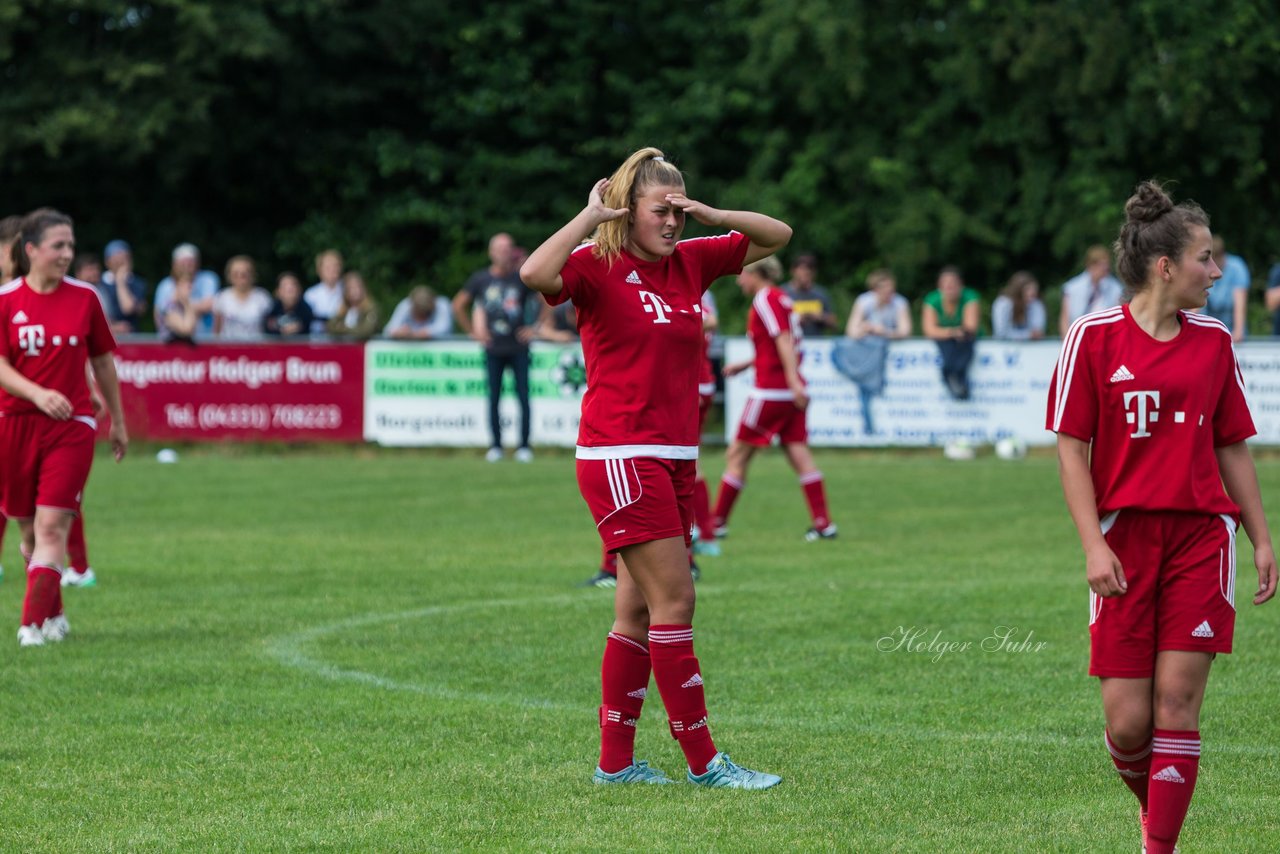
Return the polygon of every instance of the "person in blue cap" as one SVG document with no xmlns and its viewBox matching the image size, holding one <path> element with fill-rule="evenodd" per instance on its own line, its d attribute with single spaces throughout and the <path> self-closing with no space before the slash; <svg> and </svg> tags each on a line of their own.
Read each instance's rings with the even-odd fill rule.
<svg viewBox="0 0 1280 854">
<path fill-rule="evenodd" d="M 137 332 L 140 322 L 146 315 L 149 306 L 147 300 L 148 284 L 133 271 L 133 259 L 130 245 L 125 240 L 115 239 L 106 245 L 103 255 L 105 270 L 97 287 L 102 298 L 104 309 L 113 333 L 119 335 Z"/>
</svg>

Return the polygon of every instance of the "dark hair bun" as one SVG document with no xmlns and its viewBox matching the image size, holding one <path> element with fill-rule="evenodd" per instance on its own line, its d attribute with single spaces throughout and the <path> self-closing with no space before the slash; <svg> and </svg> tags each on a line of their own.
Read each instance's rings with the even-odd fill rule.
<svg viewBox="0 0 1280 854">
<path fill-rule="evenodd" d="M 1125 207 L 1126 219 L 1132 223 L 1143 223 L 1154 222 L 1174 209 L 1174 203 L 1158 182 L 1149 180 L 1139 184 L 1134 193 L 1127 201 Z"/>
</svg>

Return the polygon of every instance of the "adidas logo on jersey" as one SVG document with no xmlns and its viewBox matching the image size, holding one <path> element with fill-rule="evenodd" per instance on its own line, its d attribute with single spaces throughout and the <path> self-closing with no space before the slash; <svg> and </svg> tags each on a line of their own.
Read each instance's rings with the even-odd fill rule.
<svg viewBox="0 0 1280 854">
<path fill-rule="evenodd" d="M 1109 382 L 1114 383 L 1126 381 L 1131 381 L 1135 379 L 1134 375 L 1122 364 L 1112 375 Z"/>
<path fill-rule="evenodd" d="M 644 700 L 647 695 L 647 688 L 641 688 L 634 691 L 628 692 L 626 696 L 638 699 Z"/>
<path fill-rule="evenodd" d="M 625 281 L 629 284 L 639 285 L 643 284 L 637 272 L 633 269 L 627 277 Z"/>
<path fill-rule="evenodd" d="M 1175 766 L 1169 766 L 1152 776 L 1152 779 L 1166 782 L 1179 783 L 1185 783 L 1185 779 L 1177 770 Z"/>
<path fill-rule="evenodd" d="M 700 673 L 695 673 L 691 678 L 682 684 L 681 688 L 689 688 L 701 686 L 704 684 Z"/>
<path fill-rule="evenodd" d="M 1192 631 L 1192 636 L 1200 638 L 1214 638 L 1214 633 L 1207 621 L 1204 621 Z"/>
<path fill-rule="evenodd" d="M 11 323 L 27 323 L 29 319 L 25 312 L 20 310 L 11 318 Z"/>
</svg>

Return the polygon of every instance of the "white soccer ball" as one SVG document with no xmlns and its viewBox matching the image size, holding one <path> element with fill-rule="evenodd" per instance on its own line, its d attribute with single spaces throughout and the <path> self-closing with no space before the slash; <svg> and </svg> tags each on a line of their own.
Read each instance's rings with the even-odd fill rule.
<svg viewBox="0 0 1280 854">
<path fill-rule="evenodd" d="M 960 461 L 973 460 L 976 455 L 975 448 L 966 440 L 958 439 L 947 442 L 944 448 L 944 457 L 949 460 Z"/>
<path fill-rule="evenodd" d="M 178 462 L 178 455 L 175 450 L 168 448 L 163 448 L 157 452 L 156 457 L 157 462 L 164 464 L 171 464 Z"/>
<path fill-rule="evenodd" d="M 1000 459 L 1007 460 L 1015 460 L 1024 458 L 1027 453 L 1027 448 L 1025 442 L 1015 438 L 1007 437 L 999 440 L 995 443 L 995 453 Z"/>
</svg>

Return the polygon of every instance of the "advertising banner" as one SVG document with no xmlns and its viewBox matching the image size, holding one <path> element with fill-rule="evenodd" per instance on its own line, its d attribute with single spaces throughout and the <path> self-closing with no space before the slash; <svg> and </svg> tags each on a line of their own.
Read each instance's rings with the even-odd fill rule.
<svg viewBox="0 0 1280 854">
<path fill-rule="evenodd" d="M 435 342 L 426 345 L 379 340 L 366 346 L 365 438 L 384 445 L 486 447 L 491 443 L 488 421 L 487 373 L 484 350 L 473 341 Z M 581 396 L 585 389 L 585 370 L 579 345 L 536 342 L 530 352 L 531 441 L 533 445 L 575 446 L 577 436 Z M 519 410 L 512 375 L 506 372 L 500 410 L 505 445 L 512 448 L 519 442 Z"/>
<path fill-rule="evenodd" d="M 364 348 L 358 345 L 314 344 L 181 345 L 124 343 L 115 351 L 115 364 L 120 379 L 123 408 L 131 438 L 147 440 L 360 441 L 362 437 Z"/>
</svg>

